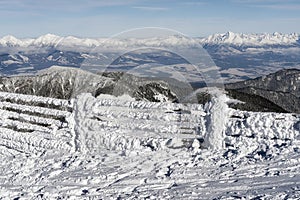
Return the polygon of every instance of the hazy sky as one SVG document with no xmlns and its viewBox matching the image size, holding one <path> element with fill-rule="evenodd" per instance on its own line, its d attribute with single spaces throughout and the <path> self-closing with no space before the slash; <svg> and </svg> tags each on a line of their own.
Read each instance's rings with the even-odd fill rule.
<svg viewBox="0 0 300 200">
<path fill-rule="evenodd" d="M 13 35 L 19 37 L 36 37 L 48 33 L 64 36 L 69 35 L 84 37 L 106 37 L 128 29 L 144 27 L 162 27 L 174 29 L 190 36 L 206 36 L 213 33 L 221 33 L 229 31 L 250 33 L 273 32 L 278 32 L 289 33 L 296 32 L 300 33 L 300 0 L 186 0 L 188 1 L 180 0 L 0 0 L 0 36 L 9 35 Z"/>
</svg>

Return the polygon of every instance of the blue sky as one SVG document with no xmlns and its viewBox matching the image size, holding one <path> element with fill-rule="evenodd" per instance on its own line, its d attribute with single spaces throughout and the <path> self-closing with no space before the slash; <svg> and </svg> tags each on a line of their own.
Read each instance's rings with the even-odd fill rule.
<svg viewBox="0 0 300 200">
<path fill-rule="evenodd" d="M 210 34 L 227 32 L 228 31 L 249 33 L 276 32 L 289 33 L 296 32 L 300 33 L 300 0 L 185 0 L 79 0 L 0 0 L 0 36 L 9 35 L 13 35 L 19 37 L 36 37 L 48 33 L 64 36 L 70 35 L 82 37 L 108 37 L 112 35 L 128 29 L 146 27 L 162 27 L 176 30 L 190 36 L 206 36 Z"/>
</svg>

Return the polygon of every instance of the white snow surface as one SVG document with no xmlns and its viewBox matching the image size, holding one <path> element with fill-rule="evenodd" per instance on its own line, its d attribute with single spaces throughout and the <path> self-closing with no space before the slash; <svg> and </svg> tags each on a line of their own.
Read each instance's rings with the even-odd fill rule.
<svg viewBox="0 0 300 200">
<path fill-rule="evenodd" d="M 230 109 L 225 104 L 228 99 L 223 95 L 217 95 L 211 104 L 205 106 L 193 104 L 174 104 L 166 102 L 158 103 L 135 101 L 126 95 L 118 98 L 104 95 L 95 98 L 89 94 L 82 94 L 70 101 L 25 95 L 0 93 L 0 199 L 300 199 L 300 148 L 300 115 L 293 114 L 246 112 Z"/>
<path fill-rule="evenodd" d="M 136 47 L 148 47 L 183 46 L 191 46 L 209 44 L 220 44 L 243 45 L 255 46 L 272 45 L 292 45 L 299 42 L 299 34 L 295 33 L 289 34 L 276 33 L 271 34 L 267 33 L 255 34 L 250 34 L 227 32 L 228 33 L 214 34 L 204 38 L 190 38 L 176 35 L 172 35 L 163 37 L 141 38 L 108 38 L 80 38 L 72 36 L 62 37 L 56 35 L 50 34 L 43 35 L 37 38 L 19 39 L 9 35 L 0 38 L 0 46 L 5 47 L 21 47 L 25 48 L 36 47 L 45 47 L 49 46 L 54 47 L 69 48 L 90 47 L 101 47 L 101 49 L 110 49 Z"/>
</svg>

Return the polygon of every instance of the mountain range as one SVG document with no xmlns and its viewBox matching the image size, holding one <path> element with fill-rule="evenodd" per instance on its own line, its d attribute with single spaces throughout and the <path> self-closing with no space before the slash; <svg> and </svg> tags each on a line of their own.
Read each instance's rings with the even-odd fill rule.
<svg viewBox="0 0 300 200">
<path fill-rule="evenodd" d="M 6 36 L 0 39 L 0 55 L 1 91 L 46 96 L 64 99 L 68 99 L 84 92 L 89 92 L 96 96 L 102 93 L 120 95 L 125 91 L 137 99 L 152 101 L 163 101 L 182 102 L 184 97 L 191 93 L 193 88 L 205 87 L 208 79 L 203 79 L 203 75 L 207 74 L 211 71 L 217 71 L 220 75 L 219 80 L 213 77 L 213 82 L 222 80 L 229 95 L 234 98 L 247 103 L 230 105 L 243 110 L 260 111 L 291 112 L 299 113 L 299 96 L 300 42 L 298 34 L 283 34 L 279 33 L 267 34 L 243 34 L 228 32 L 223 34 L 216 34 L 203 38 L 189 38 L 177 35 L 145 39 L 137 38 L 77 38 L 72 36 L 64 37 L 49 34 L 33 39 L 18 39 L 12 36 Z M 199 53 L 205 60 L 201 63 L 191 63 L 182 56 L 172 52 L 172 48 L 193 49 L 198 53 L 199 46 L 203 46 L 204 51 Z M 204 96 L 200 96 L 199 102 L 205 103 L 209 98 L 205 93 Z M 208 63 L 211 68 L 200 67 L 211 59 Z M 127 52 L 123 49 L 138 49 L 134 51 Z M 196 64 L 199 69 L 192 68 Z"/>
<path fill-rule="evenodd" d="M 18 39 L 12 36 L 6 36 L 0 39 L 0 73 L 4 76 L 33 74 L 53 66 L 65 66 L 84 69 L 88 71 L 108 71 L 126 71 L 135 70 L 147 66 L 159 66 L 159 71 L 147 70 L 147 73 L 152 72 L 152 75 L 158 74 L 168 74 L 172 77 L 177 73 L 183 74 L 184 78 L 188 81 L 197 84 L 203 81 L 200 73 L 207 72 L 209 67 L 212 70 L 218 70 L 223 79 L 224 83 L 236 82 L 255 78 L 281 70 L 291 68 L 300 69 L 300 59 L 299 54 L 300 50 L 299 35 L 295 33 L 293 34 L 282 34 L 278 33 L 268 34 L 241 34 L 229 32 L 222 34 L 217 34 L 204 38 L 191 38 L 175 35 L 165 37 L 149 38 L 145 39 L 137 38 L 78 38 L 70 36 L 64 37 L 49 34 L 33 39 Z M 181 53 L 186 54 L 194 53 L 195 56 L 199 55 L 198 61 L 202 59 L 201 63 L 194 63 L 190 60 L 185 59 L 184 55 L 180 55 L 173 49 L 181 49 Z M 160 70 L 170 68 L 173 72 L 164 70 Z M 198 67 L 198 69 L 192 68 L 193 65 Z M 190 52 L 193 48 L 195 52 Z"/>
<path fill-rule="evenodd" d="M 13 36 L 9 35 L 0 38 L 0 47 L 31 47 L 33 46 L 38 47 L 74 47 L 78 46 L 83 47 L 110 46 L 108 47 L 117 46 L 151 46 L 180 45 L 185 45 L 190 46 L 194 45 L 198 43 L 203 45 L 210 44 L 218 44 L 243 45 L 252 46 L 275 45 L 299 45 L 299 41 L 300 37 L 298 33 L 286 34 L 278 33 L 276 32 L 272 34 L 265 33 L 259 34 L 250 34 L 227 32 L 228 33 L 217 34 L 211 35 L 207 37 L 201 38 L 191 38 L 179 35 L 173 35 L 162 37 L 149 38 L 145 39 L 134 38 L 128 39 L 124 39 L 116 37 L 108 38 L 81 38 L 72 36 L 62 37 L 56 35 L 50 34 L 43 35 L 35 39 L 31 38 L 23 39 L 19 39 Z"/>
</svg>

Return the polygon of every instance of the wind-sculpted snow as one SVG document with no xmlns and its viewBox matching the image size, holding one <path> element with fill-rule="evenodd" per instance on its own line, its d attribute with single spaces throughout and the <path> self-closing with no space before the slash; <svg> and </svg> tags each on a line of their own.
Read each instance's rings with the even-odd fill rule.
<svg viewBox="0 0 300 200">
<path fill-rule="evenodd" d="M 30 154 L 33 153 L 38 153 L 38 154 L 51 149 L 65 151 L 70 151 L 72 147 L 69 140 L 67 139 L 72 137 L 71 131 L 72 129 L 71 121 L 72 117 L 72 103 L 65 100 L 61 100 L 42 97 L 23 95 L 8 93 L 0 93 L 0 122 L 1 126 L 0 137 L 0 145 L 7 148 L 2 149 L 1 154 L 6 154 L 7 150 Z"/>
<path fill-rule="evenodd" d="M 300 116 L 293 114 L 247 112 L 230 109 L 225 104 L 228 99 L 221 95 L 214 97 L 214 103 L 205 105 L 136 101 L 130 96 L 114 97 L 102 94 L 96 98 L 89 94 L 81 94 L 71 101 L 17 94 L 0 93 L 1 106 L 0 111 L 0 198 L 6 199 L 298 199 L 300 195 L 300 164 Z M 206 137 L 211 133 L 218 134 L 217 130 L 223 133 L 220 137 Z M 211 148 L 219 144 L 225 144 L 218 148 Z M 207 138 L 212 145 L 207 145 Z M 224 141 L 211 141 L 214 139 Z"/>
<path fill-rule="evenodd" d="M 100 96 L 96 99 L 91 96 L 85 95 L 80 95 L 77 99 L 78 103 L 75 107 L 75 119 L 81 121 L 75 127 L 77 138 L 76 142 L 80 151 L 100 151 L 104 147 L 116 150 L 122 150 L 139 148 L 150 148 L 154 149 L 161 148 L 168 146 L 184 147 L 195 140 L 200 139 L 201 135 L 199 133 L 201 129 L 204 134 L 205 126 L 203 118 L 204 112 L 201 105 L 195 105 L 191 104 L 185 107 L 183 104 L 158 103 L 117 99 L 108 100 Z M 179 143 L 174 143 L 174 141 Z"/>
</svg>

